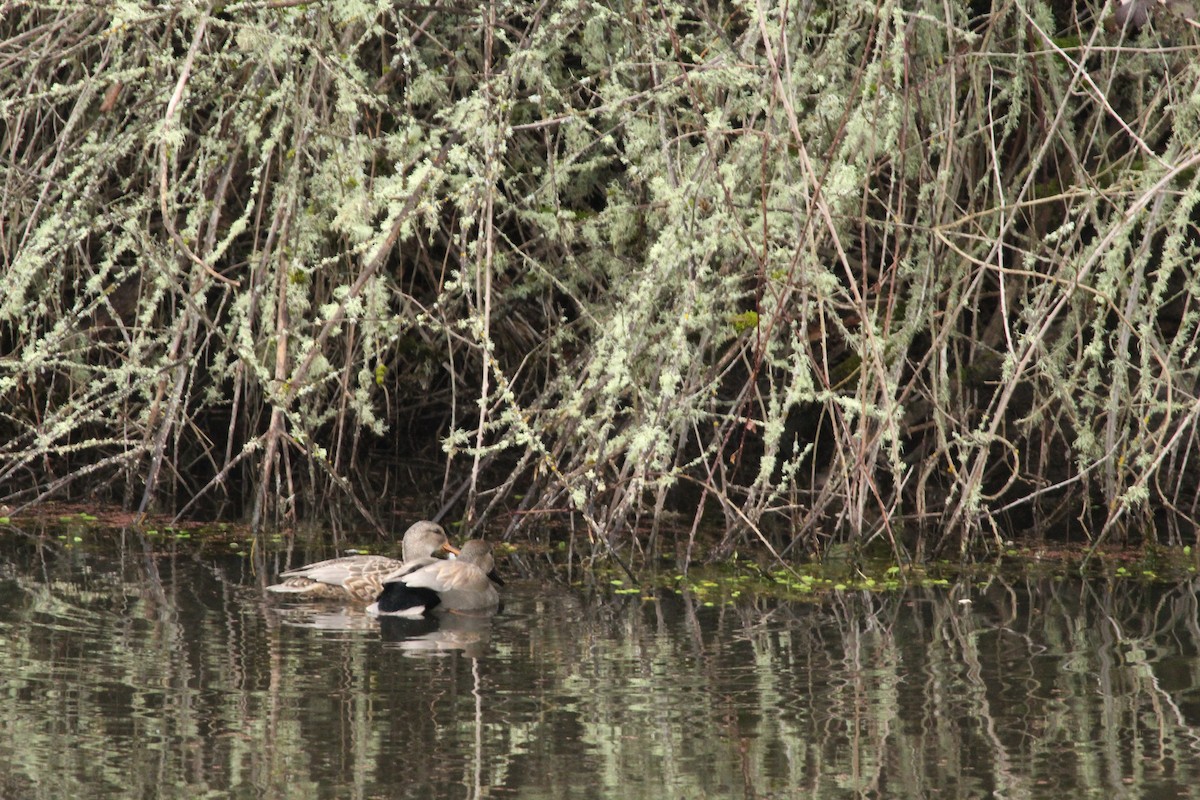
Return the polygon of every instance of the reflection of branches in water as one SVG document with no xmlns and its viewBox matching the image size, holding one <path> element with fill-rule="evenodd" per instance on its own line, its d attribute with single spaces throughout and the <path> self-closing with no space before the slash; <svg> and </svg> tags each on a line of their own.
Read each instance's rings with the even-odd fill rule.
<svg viewBox="0 0 1200 800">
<path fill-rule="evenodd" d="M 215 585 L 190 556 L 176 553 L 139 535 L 122 532 L 112 538 L 116 553 L 99 556 L 82 546 L 46 545 L 24 555 L 11 550 L 4 555 L 17 557 L 12 582 L 26 600 L 19 606 L 4 604 L 5 647 L 0 652 L 0 668 L 13 692 L 0 700 L 6 746 L 0 760 L 19 767 L 37 789 L 16 794 L 29 797 L 71 796 L 81 787 L 116 787 L 133 794 L 154 794 L 162 775 L 180 775 L 181 764 L 206 768 L 248 755 L 237 740 L 211 735 L 245 716 L 234 700 L 242 677 L 229 667 L 242 663 L 245 615 L 229 611 Z M 201 602 L 216 597 L 216 609 Z M 70 737 L 71 747 L 62 747 L 63 736 Z"/>
<path fill-rule="evenodd" d="M 1167 759 L 1169 752 L 1197 752 L 1197 731 L 1155 673 L 1162 656 L 1193 661 L 1197 650 L 1196 626 L 1185 621 L 1189 610 L 1195 615 L 1194 586 L 1163 587 L 1129 581 L 1107 583 L 1046 578 L 1009 582 L 993 577 L 975 599 L 971 616 L 946 615 L 940 639 L 958 649 L 958 661 L 967 665 L 966 683 L 975 693 L 968 713 L 986 730 L 992 747 L 992 758 L 1011 791 L 1028 788 L 1028 778 L 1019 778 L 1011 768 L 1000 771 L 1001 765 L 1024 764 L 1043 765 L 1051 785 L 1064 778 L 1059 773 L 1074 762 L 1061 757 L 1076 742 L 1091 742 L 1113 756 L 1109 769 L 1122 770 L 1120 754 L 1128 749 L 1130 735 L 1138 737 L 1138 751 Z M 1197 689 L 1194 676 L 1187 690 Z"/>
<path fill-rule="evenodd" d="M 483 728 L 483 694 L 481 690 L 480 666 L 478 658 L 471 658 L 473 684 L 471 690 L 475 700 L 474 729 L 474 766 L 472 790 L 471 796 L 472 800 L 478 800 L 482 795 Z"/>
<path fill-rule="evenodd" d="M 581 780 L 595 795 L 700 796 L 722 786 L 725 795 L 1026 796 L 1058 791 L 1069 797 L 1129 780 L 1191 786 L 1199 779 L 1196 727 L 1199 691 L 1196 583 L 1170 587 L 1119 581 L 1005 579 L 888 594 L 839 592 L 805 604 L 756 599 L 742 604 L 709 606 L 696 597 L 666 593 L 650 599 L 514 583 L 505 612 L 494 619 L 410 622 L 419 627 L 356 627 L 356 612 L 266 602 L 248 561 L 200 559 L 130 534 L 110 561 L 57 545 L 39 549 L 29 541 L 7 556 L 0 673 L 10 682 L 0 697 L 0 759 L 20 774 L 4 790 L 42 786 L 66 796 L 85 782 L 149 795 L 161 779 L 212 790 L 250 784 L 263 796 L 394 795 L 398 786 L 436 786 L 440 795 L 504 791 L 552 796 L 577 795 Z M 483 657 L 404 658 L 412 646 L 460 646 L 471 637 L 486 644 Z"/>
<path fill-rule="evenodd" d="M 1102 619 L 1101 629 L 1106 647 L 1100 652 L 1112 653 L 1112 657 L 1101 659 L 1099 681 L 1105 697 L 1120 697 L 1135 700 L 1128 709 L 1113 708 L 1113 713 L 1127 713 L 1130 723 L 1140 722 L 1143 730 L 1147 719 L 1154 718 L 1154 728 L 1162 742 L 1177 725 L 1181 736 L 1188 741 L 1191 751 L 1200 753 L 1200 732 L 1194 722 L 1190 723 L 1170 693 L 1164 690 L 1154 668 L 1156 663 L 1177 661 L 1181 654 L 1196 655 L 1199 640 L 1194 636 L 1187 644 L 1179 631 L 1196 632 L 1196 579 L 1188 583 L 1160 593 L 1127 581 L 1117 583 L 1099 595 L 1094 584 L 1083 584 L 1088 598 L 1099 606 Z M 1149 714 L 1137 700 L 1144 694 L 1149 698 Z M 1146 594 L 1158 595 L 1152 605 L 1146 603 Z M 1118 688 L 1118 681 L 1126 684 Z"/>
<path fill-rule="evenodd" d="M 768 604 L 707 609 L 688 596 L 627 604 L 623 635 L 634 637 L 641 657 L 653 660 L 664 645 L 695 665 L 711 704 L 711 726 L 737 745 L 730 755 L 748 792 L 762 791 L 762 775 L 779 775 L 779 766 L 760 742 L 806 742 L 803 761 L 787 763 L 788 785 L 816 792 L 835 775 L 838 786 L 883 794 L 899 785 L 986 795 L 994 791 L 1025 795 L 1042 786 L 1067 788 L 1091 785 L 1125 774 L 1130 733 L 1138 736 L 1137 752 L 1160 761 L 1172 752 L 1196 752 L 1196 734 L 1185 709 L 1156 671 L 1170 666 L 1163 657 L 1194 663 L 1197 646 L 1194 587 L 1155 588 L 1128 582 L 1106 586 L 1074 580 L 991 580 L 977 586 L 912 590 L 902 595 L 839 594 L 817 605 Z M 584 615 L 594 619 L 621 607 L 609 605 Z M 1185 689 L 1193 692 L 1197 681 L 1189 676 Z M 676 675 L 673 683 L 686 685 L 688 677 Z M 1090 767 L 1077 759 L 1082 749 Z"/>
</svg>

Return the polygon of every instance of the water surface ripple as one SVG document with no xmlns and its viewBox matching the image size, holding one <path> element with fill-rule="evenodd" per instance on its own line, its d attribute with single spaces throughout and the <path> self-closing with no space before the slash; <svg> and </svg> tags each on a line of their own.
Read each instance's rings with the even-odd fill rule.
<svg viewBox="0 0 1200 800">
<path fill-rule="evenodd" d="M 2 798 L 215 797 L 276 798 L 662 798 L 1187 797 L 1200 783 L 1200 646 L 1195 586 L 1053 579 L 983 583 L 882 594 L 840 593 L 804 605 L 750 600 L 736 606 L 706 606 L 685 595 L 612 596 L 519 577 L 507 582 L 504 610 L 494 618 L 371 621 L 358 608 L 291 604 L 262 592 L 270 571 L 243 557 L 202 555 L 125 535 L 116 554 L 15 536 L 0 538 L 0 787 Z"/>
</svg>

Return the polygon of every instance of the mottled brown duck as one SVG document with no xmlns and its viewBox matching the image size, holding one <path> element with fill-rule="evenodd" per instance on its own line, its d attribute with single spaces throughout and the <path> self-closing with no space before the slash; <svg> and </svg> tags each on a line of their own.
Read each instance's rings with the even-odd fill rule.
<svg viewBox="0 0 1200 800">
<path fill-rule="evenodd" d="M 384 582 L 392 576 L 440 562 L 433 555 L 439 551 L 458 552 L 449 543 L 442 526 L 430 521 L 420 521 L 409 527 L 402 539 L 402 560 L 379 555 L 352 555 L 326 560 L 281 573 L 282 582 L 266 587 L 269 592 L 298 595 L 310 599 L 332 599 L 371 602 L 382 592 Z"/>
</svg>

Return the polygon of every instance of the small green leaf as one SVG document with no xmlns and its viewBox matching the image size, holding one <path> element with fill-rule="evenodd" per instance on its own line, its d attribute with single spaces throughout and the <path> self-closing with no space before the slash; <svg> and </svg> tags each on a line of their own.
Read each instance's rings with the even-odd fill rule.
<svg viewBox="0 0 1200 800">
<path fill-rule="evenodd" d="M 759 322 L 759 316 L 757 312 L 752 310 L 748 310 L 739 314 L 729 316 L 729 321 L 737 334 L 757 327 Z"/>
</svg>

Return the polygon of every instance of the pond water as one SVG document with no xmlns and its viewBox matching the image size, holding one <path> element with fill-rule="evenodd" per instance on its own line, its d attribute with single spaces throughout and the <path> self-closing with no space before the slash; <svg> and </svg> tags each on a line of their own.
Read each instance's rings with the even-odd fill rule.
<svg viewBox="0 0 1200 800">
<path fill-rule="evenodd" d="M 509 575 L 503 610 L 494 617 L 377 623 L 353 607 L 300 605 L 263 592 L 284 559 L 265 546 L 246 556 L 127 532 L 110 532 L 69 543 L 7 526 L 0 533 L 0 798 L 497 798 L 1190 797 L 1200 785 L 1200 633 L 1195 586 L 1054 579 L 985 582 L 878 594 L 841 592 L 803 604 L 754 600 L 714 607 L 674 592 L 648 599 Z"/>
</svg>

